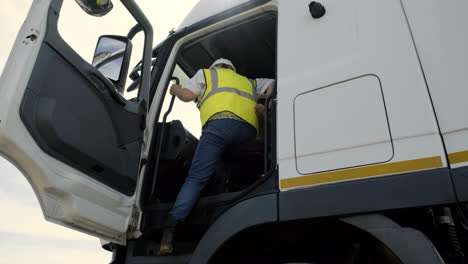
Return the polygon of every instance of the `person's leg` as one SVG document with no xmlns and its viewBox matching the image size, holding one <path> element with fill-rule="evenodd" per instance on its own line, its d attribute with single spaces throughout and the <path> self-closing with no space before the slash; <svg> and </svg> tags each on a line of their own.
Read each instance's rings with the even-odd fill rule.
<svg viewBox="0 0 468 264">
<path fill-rule="evenodd" d="M 253 140 L 256 138 L 257 132 L 255 128 L 249 124 L 244 122 L 239 122 L 235 123 L 235 128 L 229 129 L 234 133 L 235 133 L 232 137 L 232 142 L 229 143 L 231 144 L 240 144 L 248 141 Z"/>
<path fill-rule="evenodd" d="M 226 139 L 229 139 L 229 146 L 226 148 L 237 148 L 233 145 L 242 145 L 246 142 L 250 141 L 254 141 L 256 137 L 256 132 L 255 128 L 247 123 L 234 120 L 228 120 L 224 127 L 227 130 L 224 134 L 226 135 Z M 232 173 L 237 169 L 236 166 L 239 166 L 239 163 L 233 162 L 232 158 L 228 152 L 227 156 L 223 153 L 221 161 L 219 162 L 216 170 L 216 174 L 213 182 L 217 184 L 216 187 L 222 187 L 222 192 L 228 191 L 228 186 L 231 179 Z"/>
<path fill-rule="evenodd" d="M 224 119 L 210 121 L 203 130 L 197 147 L 189 174 L 177 196 L 176 201 L 172 209 L 169 213 L 167 224 L 164 231 L 160 247 L 160 254 L 171 254 L 173 251 L 173 235 L 177 222 L 185 219 L 192 209 L 199 197 L 201 191 L 205 186 L 217 168 L 226 145 L 235 143 L 239 143 L 255 137 L 256 131 L 249 125 L 236 120 Z"/>
<path fill-rule="evenodd" d="M 218 120 L 208 122 L 204 128 L 197 147 L 189 173 L 182 187 L 177 196 L 176 200 L 172 209 L 169 213 L 165 226 L 160 246 L 159 254 L 163 255 L 172 254 L 173 250 L 173 241 L 177 223 L 184 220 L 190 212 L 198 199 L 200 192 L 206 184 L 216 169 L 218 161 L 224 149 L 225 143 L 222 133 L 217 126 Z"/>
<path fill-rule="evenodd" d="M 222 129 L 220 129 L 223 120 L 215 120 L 209 122 L 203 130 L 192 163 L 189 173 L 182 187 L 177 196 L 175 204 L 169 214 L 171 216 L 179 221 L 184 220 L 190 212 L 194 205 L 198 199 L 201 190 L 204 188 L 215 171 L 217 167 L 226 144 L 225 137 Z"/>
<path fill-rule="evenodd" d="M 240 122 L 236 120 L 226 119 L 223 122 L 222 130 L 226 130 L 221 134 L 225 135 L 225 139 L 227 144 L 232 145 L 237 145 L 241 143 L 254 140 L 256 136 L 256 131 L 254 127 L 244 122 Z M 233 168 L 230 159 L 226 157 L 223 152 L 222 156 L 217 165 L 215 174 L 211 180 L 210 187 L 215 187 L 216 193 L 223 192 L 227 191 L 227 187 L 230 176 Z M 211 185 L 212 182 L 215 185 Z"/>
<path fill-rule="evenodd" d="M 169 215 L 179 221 L 185 219 L 198 199 L 200 192 L 206 185 L 213 174 L 220 165 L 222 155 L 226 145 L 231 144 L 236 144 L 255 139 L 256 131 L 252 126 L 244 122 L 230 119 L 222 119 L 210 121 L 203 130 L 194 157 L 190 171 L 178 195 L 175 203 Z"/>
</svg>

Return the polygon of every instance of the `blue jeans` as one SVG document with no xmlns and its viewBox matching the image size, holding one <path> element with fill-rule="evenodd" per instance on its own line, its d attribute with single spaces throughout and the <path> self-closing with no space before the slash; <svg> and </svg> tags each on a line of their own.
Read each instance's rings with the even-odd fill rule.
<svg viewBox="0 0 468 264">
<path fill-rule="evenodd" d="M 232 119 L 216 119 L 208 122 L 203 129 L 192 163 L 189 173 L 182 187 L 177 196 L 176 201 L 172 209 L 169 213 L 170 216 L 178 220 L 185 220 L 198 199 L 201 191 L 207 184 L 211 177 L 220 165 L 222 161 L 222 155 L 226 147 L 231 144 L 236 144 L 255 139 L 256 135 L 256 128 L 247 123 Z"/>
</svg>

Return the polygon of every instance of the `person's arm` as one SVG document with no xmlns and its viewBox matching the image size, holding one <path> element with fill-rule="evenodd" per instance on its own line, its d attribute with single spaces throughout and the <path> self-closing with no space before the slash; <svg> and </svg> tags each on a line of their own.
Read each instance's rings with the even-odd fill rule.
<svg viewBox="0 0 468 264">
<path fill-rule="evenodd" d="M 273 93 L 273 88 L 275 88 L 275 85 L 276 81 L 274 81 L 269 84 L 271 85 L 268 85 L 268 87 L 265 92 L 266 97 L 268 97 L 271 93 L 272 91 Z"/>
<path fill-rule="evenodd" d="M 266 107 L 262 104 L 256 104 L 255 108 L 255 112 L 258 117 L 261 118 L 264 116 L 265 108 Z M 271 94 L 273 90 L 275 85 L 275 81 L 272 81 L 267 88 L 264 93 L 265 95 L 265 97 L 267 97 Z"/>
<path fill-rule="evenodd" d="M 177 96 L 181 101 L 188 102 L 195 100 L 198 97 L 203 93 L 206 86 L 206 84 L 204 74 L 202 69 L 201 69 L 196 72 L 196 74 L 189 80 L 191 81 L 187 84 L 186 88 L 181 87 L 180 85 L 174 84 L 170 87 L 170 94 L 173 95 Z"/>
<path fill-rule="evenodd" d="M 263 104 L 256 104 L 255 108 L 255 112 L 258 118 L 263 118 L 265 110 L 265 108 Z"/>
<path fill-rule="evenodd" d="M 266 99 L 272 92 L 275 86 L 276 81 L 273 79 L 261 78 L 257 78 L 256 81 L 256 97 L 260 99 Z"/>
<path fill-rule="evenodd" d="M 273 90 L 275 85 L 275 81 L 272 81 L 270 85 L 268 87 L 264 93 L 266 96 L 267 97 L 271 94 Z"/>
<path fill-rule="evenodd" d="M 173 95 L 177 96 L 181 101 L 188 102 L 195 100 L 198 96 L 195 93 L 190 90 L 186 88 L 181 87 L 180 85 L 174 84 L 170 87 L 170 94 Z"/>
</svg>

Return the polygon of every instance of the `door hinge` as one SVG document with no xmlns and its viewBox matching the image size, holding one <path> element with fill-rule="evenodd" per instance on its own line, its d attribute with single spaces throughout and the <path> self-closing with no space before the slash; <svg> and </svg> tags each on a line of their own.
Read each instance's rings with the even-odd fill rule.
<svg viewBox="0 0 468 264">
<path fill-rule="evenodd" d="M 129 232 L 136 230 L 136 229 L 138 225 L 139 214 L 135 208 L 133 208 L 133 210 L 129 223 L 128 231 L 131 231 Z"/>
<path fill-rule="evenodd" d="M 133 207 L 133 211 L 130 219 L 128 228 L 127 233 L 127 239 L 135 239 L 141 236 L 142 234 L 140 230 L 139 229 L 139 224 L 141 219 L 141 215 L 139 211 L 136 207 Z"/>
</svg>

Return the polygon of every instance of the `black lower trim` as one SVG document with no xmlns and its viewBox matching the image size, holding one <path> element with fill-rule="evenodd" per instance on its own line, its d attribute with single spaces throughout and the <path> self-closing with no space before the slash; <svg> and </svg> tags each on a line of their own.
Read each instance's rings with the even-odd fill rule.
<svg viewBox="0 0 468 264">
<path fill-rule="evenodd" d="M 287 191 L 279 193 L 279 206 L 280 212 L 279 216 L 281 221 L 288 220 L 359 213 L 401 208 L 406 208 L 440 204 L 454 203 L 456 201 L 448 168 L 441 168 L 441 169 L 368 179 L 318 186 L 305 189 Z"/>
<path fill-rule="evenodd" d="M 451 170 L 455 189 L 457 197 L 460 202 L 468 202 L 468 166 L 464 167 L 462 167 L 454 169 Z"/>
</svg>

